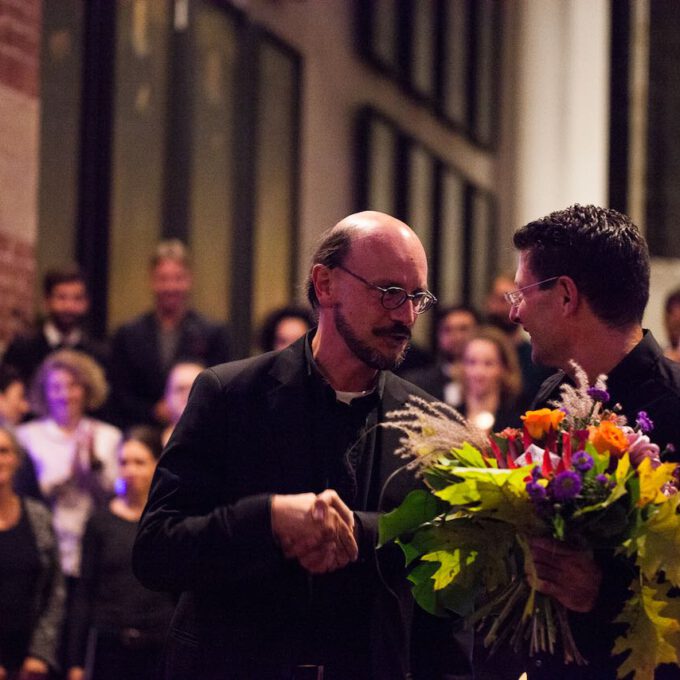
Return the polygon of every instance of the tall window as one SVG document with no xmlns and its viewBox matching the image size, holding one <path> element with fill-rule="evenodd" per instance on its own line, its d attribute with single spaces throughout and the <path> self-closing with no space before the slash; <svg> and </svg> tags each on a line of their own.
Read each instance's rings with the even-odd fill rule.
<svg viewBox="0 0 680 680">
<path fill-rule="evenodd" d="M 194 258 L 194 306 L 208 315 L 230 321 L 236 354 L 245 355 L 250 351 L 252 329 L 271 307 L 289 302 L 294 295 L 296 267 L 299 126 L 301 59 L 297 53 L 229 4 L 207 0 L 183 2 L 71 0 L 65 13 L 62 0 L 46 0 L 46 40 L 55 44 L 43 66 L 46 100 L 44 130 L 57 123 L 59 115 L 69 122 L 66 137 L 52 136 L 43 146 L 43 168 L 67 160 L 60 185 L 46 186 L 42 194 L 43 205 L 60 205 L 56 215 L 63 251 L 78 259 L 93 284 L 98 331 L 111 330 L 151 304 L 147 281 L 148 259 L 158 239 L 178 236 L 189 244 Z M 62 24 L 71 30 L 71 61 L 57 58 Z M 77 81 L 81 68 L 85 76 L 78 87 L 61 94 L 54 86 L 66 78 Z M 41 231 L 48 234 L 52 224 L 48 208 L 42 210 Z"/>
<path fill-rule="evenodd" d="M 438 116 L 478 145 L 493 149 L 497 141 L 498 122 L 501 4 L 494 0 L 373 0 L 355 0 L 359 52 L 365 59 L 384 74 L 397 82 L 407 93 L 421 101 Z"/>
<path fill-rule="evenodd" d="M 494 275 L 497 261 L 497 230 L 495 202 L 493 196 L 475 185 L 458 169 L 448 164 L 433 151 L 405 133 L 392 120 L 368 107 L 359 113 L 356 123 L 357 142 L 356 209 L 374 209 L 392 214 L 407 222 L 419 235 L 430 257 L 430 285 L 442 303 L 464 302 L 481 305 L 481 296 L 487 290 Z M 429 344 L 431 329 L 426 320 L 418 328 L 420 342 Z"/>
<path fill-rule="evenodd" d="M 677 85 L 677 75 L 680 68 L 680 4 L 672 0 L 656 0 L 650 1 L 620 0 L 612 4 L 612 60 L 610 174 L 610 203 L 614 207 L 629 213 L 644 227 L 651 254 L 657 257 L 680 257 L 680 240 L 677 235 L 680 216 L 680 140 L 677 129 L 677 113 L 680 108 L 680 90 Z"/>
</svg>

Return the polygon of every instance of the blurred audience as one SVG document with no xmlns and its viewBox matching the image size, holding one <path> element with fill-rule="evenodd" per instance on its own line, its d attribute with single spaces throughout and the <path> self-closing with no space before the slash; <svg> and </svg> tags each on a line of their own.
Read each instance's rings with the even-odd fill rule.
<svg viewBox="0 0 680 680">
<path fill-rule="evenodd" d="M 64 611 L 65 589 L 59 562 L 58 550 L 49 510 L 32 499 L 19 496 L 13 489 L 13 478 L 20 465 L 21 452 L 12 433 L 4 427 L 0 427 L 0 679 L 5 680 L 45 680 L 58 666 L 57 656 L 59 636 Z"/>
<path fill-rule="evenodd" d="M 521 326 L 509 319 L 510 305 L 504 298 L 505 292 L 511 292 L 516 289 L 513 276 L 508 274 L 499 274 L 494 280 L 485 301 L 485 316 L 486 322 L 500 329 L 514 344 L 519 359 L 523 388 L 522 400 L 527 403 L 531 402 L 544 380 L 556 371 L 536 364 L 531 359 L 531 344 Z"/>
<path fill-rule="evenodd" d="M 0 365 L 0 426 L 5 428 L 12 432 L 23 420 L 30 409 L 26 394 L 25 385 L 17 370 L 13 366 Z M 21 462 L 18 469 L 14 475 L 14 488 L 17 493 L 39 500 L 44 500 L 40 491 L 33 462 L 29 455 L 20 455 Z"/>
<path fill-rule="evenodd" d="M 462 355 L 466 344 L 479 323 L 479 315 L 473 308 L 463 305 L 451 305 L 438 310 L 436 322 L 436 359 L 433 364 L 406 372 L 402 376 L 425 390 L 438 399 L 456 407 L 460 406 L 463 399 L 461 374 L 462 370 Z"/>
<path fill-rule="evenodd" d="M 26 384 L 29 384 L 37 368 L 50 352 L 65 348 L 73 349 L 87 353 L 105 367 L 107 360 L 106 345 L 90 337 L 85 327 L 85 323 L 90 306 L 90 302 L 85 280 L 81 272 L 75 267 L 65 267 L 48 271 L 43 278 L 43 299 L 45 318 L 34 331 L 17 335 L 8 347 L 3 359 L 3 363 L 15 367 Z"/>
<path fill-rule="evenodd" d="M 162 446 L 167 443 L 186 406 L 191 388 L 195 379 L 205 366 L 199 362 L 178 362 L 173 366 L 168 376 L 164 396 L 168 409 L 169 421 L 162 433 Z"/>
<path fill-rule="evenodd" d="M 117 486 L 117 494 L 106 507 L 94 513 L 88 522 L 83 541 L 82 575 L 77 587 L 70 619 L 68 649 L 68 680 L 152 680 L 157 677 L 163 641 L 174 607 L 173 599 L 167 594 L 146 590 L 134 577 L 131 565 L 132 548 L 140 516 L 146 503 L 153 474 L 162 449 L 159 430 L 148 426 L 137 426 L 128 431 L 119 452 L 120 482 Z"/>
<path fill-rule="evenodd" d="M 464 402 L 460 410 L 467 419 L 479 428 L 486 431 L 500 430 L 510 426 L 517 426 L 523 405 L 520 399 L 522 388 L 522 378 L 517 353 L 513 344 L 503 332 L 492 326 L 478 328 L 464 348 L 462 359 L 462 371 Z"/>
<path fill-rule="evenodd" d="M 168 240 L 159 244 L 150 262 L 150 283 L 154 298 L 154 309 L 136 318 L 118 329 L 113 338 L 111 361 L 112 405 L 115 423 L 125 427 L 140 423 L 166 425 L 170 418 L 164 395 L 165 386 L 170 368 L 180 360 L 198 360 L 209 366 L 227 361 L 230 357 L 228 334 L 225 324 L 213 323 L 189 307 L 189 299 L 192 286 L 192 276 L 188 251 L 179 240 Z"/>
<path fill-rule="evenodd" d="M 18 371 L 14 367 L 3 364 L 0 367 L 0 426 L 7 427 L 11 429 L 20 424 L 29 411 L 29 406 L 26 394 L 25 384 Z"/>
<path fill-rule="evenodd" d="M 669 294 L 666 299 L 665 306 L 664 323 L 669 343 L 663 352 L 667 357 L 675 361 L 680 361 L 680 288 Z"/>
<path fill-rule="evenodd" d="M 106 397 L 107 385 L 102 368 L 89 355 L 72 350 L 61 350 L 48 356 L 38 369 L 31 388 L 31 402 L 33 409 L 40 417 L 17 428 L 16 433 L 20 443 L 30 456 L 35 466 L 41 492 L 50 504 L 54 517 L 54 525 L 59 545 L 62 568 L 67 577 L 76 578 L 80 570 L 80 542 L 85 524 L 93 508 L 103 505 L 112 494 L 116 475 L 116 452 L 122 436 L 120 431 L 110 424 L 88 417 L 85 413 L 99 407 Z"/>
<path fill-rule="evenodd" d="M 291 344 L 315 325 L 314 315 L 308 307 L 290 305 L 275 309 L 266 316 L 262 324 L 259 336 L 259 346 L 262 352 L 266 352 L 283 349 Z"/>
</svg>

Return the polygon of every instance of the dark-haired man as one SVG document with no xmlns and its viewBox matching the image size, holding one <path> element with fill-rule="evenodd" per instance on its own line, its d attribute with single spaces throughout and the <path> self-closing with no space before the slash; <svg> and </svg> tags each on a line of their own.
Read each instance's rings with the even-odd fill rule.
<svg viewBox="0 0 680 680">
<path fill-rule="evenodd" d="M 122 427 L 143 423 L 166 426 L 170 420 L 170 412 L 163 396 L 168 375 L 173 365 L 181 361 L 196 361 L 205 365 L 216 364 L 230 359 L 230 342 L 226 325 L 207 318 L 190 307 L 190 297 L 193 281 L 190 255 L 184 244 L 176 238 L 159 243 L 149 261 L 149 280 L 154 299 L 154 309 L 142 314 L 121 326 L 113 336 L 111 356 L 112 415 L 117 424 Z"/>
<path fill-rule="evenodd" d="M 397 434 L 377 427 L 387 412 L 405 403 L 410 393 L 426 394 L 391 373 L 406 351 L 416 317 L 436 301 L 427 289 L 427 260 L 419 239 L 407 225 L 383 213 L 363 212 L 346 218 L 325 235 L 314 257 L 308 281 L 308 298 L 318 313 L 318 326 L 286 349 L 208 369 L 200 375 L 157 470 L 134 550 L 135 573 L 149 587 L 182 592 L 170 635 L 164 679 L 289 680 L 293 678 L 323 678 L 327 680 L 405 680 L 409 670 L 409 622 L 413 605 L 406 581 L 401 577 L 401 555 L 375 555 L 378 510 L 400 502 L 414 480 L 394 455 Z"/>
<path fill-rule="evenodd" d="M 417 385 L 439 400 L 458 408 L 463 402 L 461 375 L 462 371 L 462 357 L 465 346 L 479 323 L 479 314 L 472 308 L 465 305 L 451 305 L 437 310 L 436 333 L 437 359 L 433 364 L 403 373 L 403 377 Z"/>
<path fill-rule="evenodd" d="M 90 337 L 85 327 L 90 301 L 83 274 L 76 267 L 66 267 L 48 271 L 43 278 L 44 307 L 46 315 L 44 320 L 34 332 L 19 335 L 10 343 L 2 362 L 15 368 L 25 383 L 29 384 L 34 372 L 48 354 L 58 349 L 69 348 L 87 353 L 101 364 L 106 366 L 107 356 L 107 349 L 105 344 Z"/>
<path fill-rule="evenodd" d="M 592 382 L 600 374 L 606 374 L 611 406 L 619 402 L 629 421 L 634 423 L 639 411 L 646 411 L 655 425 L 652 437 L 661 447 L 672 444 L 676 452 L 669 457 L 676 460 L 680 449 L 680 366 L 667 359 L 651 333 L 640 326 L 649 295 L 650 264 L 647 243 L 629 218 L 611 209 L 576 205 L 525 225 L 514 234 L 514 244 L 520 254 L 515 280 L 517 289 L 507 294 L 511 306 L 510 317 L 531 335 L 532 355 L 535 362 L 561 370 L 545 381 L 534 402 L 538 408 L 559 397 L 560 384 L 573 381 L 572 359 L 581 366 Z M 539 541 L 533 546 L 539 589 L 561 601 L 570 611 L 570 622 L 580 651 L 589 661 L 588 666 L 562 665 L 559 650 L 553 657 L 541 656 L 528 662 L 529 678 L 571 678 L 601 680 L 615 679 L 617 660 L 611 659 L 611 648 L 617 633 L 612 621 L 623 603 L 625 590 L 632 576 L 624 563 L 611 560 L 597 562 L 588 555 L 555 542 Z"/>
</svg>

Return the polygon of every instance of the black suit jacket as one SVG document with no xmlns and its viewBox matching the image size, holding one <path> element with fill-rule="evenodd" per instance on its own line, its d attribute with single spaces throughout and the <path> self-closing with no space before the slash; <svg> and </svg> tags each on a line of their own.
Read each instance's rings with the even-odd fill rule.
<svg viewBox="0 0 680 680">
<path fill-rule="evenodd" d="M 9 346 L 3 358 L 3 363 L 14 367 L 28 386 L 36 370 L 46 357 L 55 350 L 48 342 L 42 326 L 34 332 L 15 337 Z M 96 360 L 106 370 L 108 358 L 108 349 L 105 343 L 96 341 L 83 332 L 82 340 L 71 348 L 86 353 Z"/>
<path fill-rule="evenodd" d="M 162 398 L 169 368 L 162 366 L 159 348 L 159 330 L 154 312 L 150 312 L 140 316 L 119 328 L 112 341 L 110 381 L 112 388 L 112 400 L 113 418 L 119 426 L 124 427 L 141 423 L 154 423 L 153 406 Z M 225 325 L 212 322 L 196 312 L 189 309 L 181 323 L 179 341 L 173 362 L 189 359 L 212 365 L 227 361 L 230 357 L 228 332 Z"/>
<path fill-rule="evenodd" d="M 343 587 L 352 588 L 353 579 L 372 579 L 363 614 L 370 621 L 372 668 L 351 679 L 371 678 L 393 680 L 407 677 L 411 597 L 403 572 L 403 556 L 380 549 L 380 576 L 375 550 L 379 507 L 353 508 L 359 525 L 360 561 L 335 574 L 311 577 L 293 560 L 286 560 L 273 539 L 270 520 L 270 495 L 322 491 L 310 475 L 319 452 L 312 450 L 309 417 L 309 390 L 304 338 L 283 351 L 214 367 L 202 373 L 195 383 L 189 402 L 159 464 L 134 548 L 134 572 L 147 587 L 182 592 L 170 633 L 166 679 L 260 677 L 247 671 L 250 657 L 261 663 L 294 664 L 309 661 L 299 655 L 309 633 L 302 624 L 314 603 L 315 591 L 336 577 L 339 596 L 334 606 L 341 610 Z M 415 484 L 411 473 L 401 469 L 405 462 L 394 455 L 398 434 L 378 427 L 374 449 L 374 462 L 384 489 L 381 509 L 394 507 Z M 402 405 L 412 393 L 426 394 L 391 373 L 385 373 L 380 416 Z M 352 640 L 334 640 L 335 662 L 351 655 Z M 331 621 L 335 611 L 326 612 Z"/>
</svg>

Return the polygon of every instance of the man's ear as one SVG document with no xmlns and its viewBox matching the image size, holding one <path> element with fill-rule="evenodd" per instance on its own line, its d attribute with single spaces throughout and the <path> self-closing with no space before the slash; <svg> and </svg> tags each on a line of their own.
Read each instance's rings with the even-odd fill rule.
<svg viewBox="0 0 680 680">
<path fill-rule="evenodd" d="M 331 269 L 321 264 L 316 264 L 312 267 L 311 274 L 311 280 L 314 287 L 317 298 L 321 307 L 328 306 L 331 304 L 332 296 Z"/>
<path fill-rule="evenodd" d="M 578 288 L 572 278 L 567 276 L 561 276 L 557 282 L 561 295 L 562 308 L 565 315 L 570 315 L 576 312 L 581 302 L 581 297 Z"/>
</svg>

